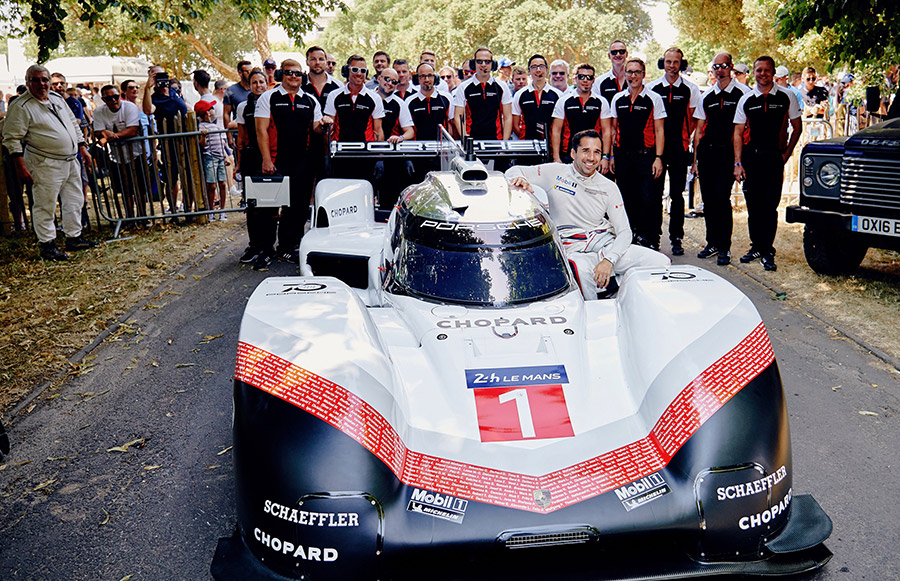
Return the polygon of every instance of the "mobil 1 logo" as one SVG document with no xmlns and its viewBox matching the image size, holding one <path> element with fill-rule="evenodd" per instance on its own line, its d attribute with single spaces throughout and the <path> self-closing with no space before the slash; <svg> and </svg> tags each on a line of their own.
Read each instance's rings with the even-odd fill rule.
<svg viewBox="0 0 900 581">
<path fill-rule="evenodd" d="M 415 488 L 412 493 L 407 509 L 410 512 L 422 514 L 449 521 L 458 524 L 462 524 L 466 511 L 468 500 Z"/>
<path fill-rule="evenodd" d="M 615 490 L 617 497 L 621 502 L 626 511 L 630 511 L 659 498 L 664 495 L 670 493 L 670 488 L 661 475 L 656 472 Z"/>
</svg>

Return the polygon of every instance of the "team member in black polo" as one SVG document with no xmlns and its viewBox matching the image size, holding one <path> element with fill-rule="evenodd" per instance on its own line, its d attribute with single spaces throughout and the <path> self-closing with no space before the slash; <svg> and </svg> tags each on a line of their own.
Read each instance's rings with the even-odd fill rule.
<svg viewBox="0 0 900 581">
<path fill-rule="evenodd" d="M 325 50 L 318 46 L 312 46 L 306 52 L 307 65 L 308 71 L 307 80 L 303 85 L 302 90 L 317 99 L 323 112 L 326 104 L 328 94 L 341 88 L 342 84 L 326 72 L 326 63 L 327 59 Z M 313 164 L 314 182 L 325 177 L 325 159 L 326 155 L 325 136 L 317 133 L 312 139 L 310 146 L 310 155 Z"/>
<path fill-rule="evenodd" d="M 417 68 L 417 75 L 419 83 L 419 91 L 408 97 L 406 101 L 414 126 L 416 140 L 438 140 L 439 126 L 447 127 L 449 117 L 451 97 L 447 94 L 440 92 L 435 86 L 435 72 L 429 63 L 422 63 Z"/>
<path fill-rule="evenodd" d="M 513 128 L 519 128 L 522 120 L 521 131 L 517 136 L 521 139 L 546 139 L 550 130 L 553 112 L 557 102 L 562 98 L 562 93 L 547 82 L 548 65 L 546 60 L 542 55 L 536 54 L 529 59 L 528 65 L 531 75 L 531 81 L 524 87 L 515 93 L 511 106 Z M 539 125 L 544 125 L 544 135 L 539 132 Z"/>
<path fill-rule="evenodd" d="M 663 76 L 647 85 L 662 97 L 667 116 L 664 123 L 665 145 L 663 156 L 664 174 L 668 172 L 670 205 L 669 220 L 669 236 L 674 256 L 684 255 L 682 240 L 684 236 L 684 196 L 687 168 L 693 161 L 688 152 L 695 123 L 693 115 L 699 102 L 700 92 L 696 85 L 682 78 L 680 71 L 684 60 L 683 53 L 680 48 L 673 47 L 664 52 L 663 63 L 665 72 Z M 665 179 L 659 179 L 657 184 L 664 189 Z"/>
<path fill-rule="evenodd" d="M 775 62 L 770 56 L 760 56 L 754 63 L 754 76 L 756 84 L 752 91 L 745 94 L 738 103 L 734 119 L 734 167 L 734 178 L 742 182 L 748 213 L 748 226 L 751 248 L 740 260 L 744 264 L 760 258 L 765 270 L 776 271 L 774 242 L 778 220 L 777 209 L 781 196 L 783 181 L 783 166 L 790 157 L 802 131 L 799 102 L 793 93 L 774 84 Z M 788 125 L 792 131 L 788 139 Z"/>
<path fill-rule="evenodd" d="M 477 139 L 509 139 L 512 128 L 511 103 L 512 99 L 507 83 L 498 81 L 491 76 L 494 61 L 492 51 L 483 47 L 476 50 L 474 59 L 475 75 L 462 82 L 457 88 L 452 102 L 457 130 L 461 135 L 465 128 L 465 134 Z M 464 114 L 466 120 L 463 128 L 462 121 Z"/>
<path fill-rule="evenodd" d="M 283 209 L 278 232 L 278 258 L 293 263 L 298 263 L 298 247 L 308 218 L 312 184 L 312 176 L 309 152 L 310 141 L 314 133 L 321 131 L 322 112 L 318 101 L 300 89 L 304 81 L 300 63 L 291 59 L 287 59 L 280 64 L 284 76 L 281 85 L 262 94 L 257 101 L 254 115 L 257 139 L 262 157 L 262 173 L 268 174 L 276 173 L 290 177 L 290 191 L 291 205 Z M 269 123 L 274 123 L 278 137 L 276 157 L 272 159 L 268 131 Z"/>
<path fill-rule="evenodd" d="M 624 68 L 628 57 L 628 52 L 625 43 L 619 40 L 615 40 L 610 45 L 608 54 L 612 65 L 611 70 L 598 78 L 593 87 L 593 91 L 594 95 L 603 97 L 610 103 L 615 95 L 627 87 L 627 81 Z"/>
<path fill-rule="evenodd" d="M 617 176 L 617 183 L 622 193 L 627 213 L 635 234 L 635 243 L 658 251 L 662 220 L 661 190 L 655 181 L 662 178 L 662 154 L 664 150 L 664 120 L 667 114 L 659 94 L 649 90 L 643 83 L 645 75 L 645 64 L 641 59 L 631 58 L 625 63 L 625 71 L 628 88 L 617 94 L 611 103 L 612 123 L 615 145 L 611 169 Z"/>
<path fill-rule="evenodd" d="M 323 123 L 332 127 L 332 140 L 350 142 L 383 141 L 382 121 L 384 111 L 382 99 L 374 92 L 365 87 L 367 72 L 365 59 L 359 55 L 353 55 L 348 58 L 347 65 L 341 70 L 348 82 L 345 86 L 329 93 L 324 112 Z M 333 164 L 335 173 L 343 177 L 372 180 L 373 163 L 362 163 L 358 160 L 350 160 L 342 164 Z"/>
<path fill-rule="evenodd" d="M 599 168 L 602 174 L 609 172 L 609 161 L 612 144 L 611 113 L 607 99 L 591 93 L 595 80 L 595 70 L 592 65 L 584 63 L 576 66 L 575 85 L 557 103 L 552 114 L 553 120 L 551 132 L 551 148 L 554 161 L 558 163 L 571 163 L 571 158 L 569 154 L 571 137 L 585 130 L 595 130 L 602 135 L 603 152 Z"/>
<path fill-rule="evenodd" d="M 733 64 L 731 54 L 719 53 L 714 58 L 712 66 L 716 83 L 702 94 L 699 104 L 694 113 L 697 123 L 694 135 L 694 159 L 692 172 L 699 177 L 706 229 L 706 246 L 696 255 L 702 259 L 717 255 L 717 263 L 724 266 L 731 263 L 730 251 L 733 223 L 730 195 L 734 181 L 733 164 L 735 160 L 732 142 L 734 131 L 734 116 L 739 100 L 749 88 L 733 79 L 731 73 Z"/>
<path fill-rule="evenodd" d="M 382 99 L 384 111 L 382 122 L 382 130 L 387 141 L 394 144 L 413 139 L 415 134 L 412 121 L 406 103 L 399 98 L 395 91 L 398 84 L 398 72 L 392 68 L 384 68 L 377 78 L 378 88 L 375 93 Z M 376 161 L 374 165 L 374 184 L 380 209 L 388 210 L 393 207 L 400 192 L 412 182 L 413 166 L 410 160 L 391 158 Z"/>
</svg>

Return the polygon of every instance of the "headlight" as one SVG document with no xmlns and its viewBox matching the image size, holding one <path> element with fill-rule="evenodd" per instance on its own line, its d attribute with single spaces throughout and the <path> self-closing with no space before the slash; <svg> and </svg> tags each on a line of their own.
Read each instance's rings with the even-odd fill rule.
<svg viewBox="0 0 900 581">
<path fill-rule="evenodd" d="M 819 183 L 826 188 L 832 188 L 838 185 L 840 178 L 840 167 L 835 163 L 831 162 L 827 162 L 821 165 L 817 174 Z"/>
</svg>

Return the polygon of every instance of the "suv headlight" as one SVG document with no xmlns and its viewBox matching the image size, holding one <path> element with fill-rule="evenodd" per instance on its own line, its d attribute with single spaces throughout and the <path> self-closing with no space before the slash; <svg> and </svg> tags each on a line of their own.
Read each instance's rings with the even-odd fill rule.
<svg viewBox="0 0 900 581">
<path fill-rule="evenodd" d="M 819 167 L 817 174 L 818 182 L 824 187 L 829 189 L 837 186 L 840 181 L 840 166 L 833 162 L 826 162 Z"/>
</svg>

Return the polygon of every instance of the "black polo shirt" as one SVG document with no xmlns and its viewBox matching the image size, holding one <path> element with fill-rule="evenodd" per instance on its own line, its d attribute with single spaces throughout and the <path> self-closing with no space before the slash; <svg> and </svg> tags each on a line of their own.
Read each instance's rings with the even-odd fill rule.
<svg viewBox="0 0 900 581">
<path fill-rule="evenodd" d="M 434 90 L 429 98 L 419 92 L 409 97 L 406 101 L 409 112 L 415 127 L 416 134 L 415 139 L 420 140 L 438 140 L 439 126 L 446 126 L 450 115 L 450 99 L 449 95 Z"/>
<path fill-rule="evenodd" d="M 375 141 L 373 119 L 382 119 L 384 115 L 383 101 L 375 92 L 363 87 L 357 95 L 352 96 L 347 86 L 329 93 L 324 113 L 335 119 L 332 137 L 334 141 L 354 142 Z"/>
<path fill-rule="evenodd" d="M 699 106 L 695 109 L 694 116 L 697 120 L 706 120 L 704 132 L 700 145 L 723 148 L 732 146 L 732 137 L 734 133 L 734 116 L 738 103 L 745 93 L 751 91 L 748 87 L 732 79 L 728 86 L 724 89 L 720 89 L 717 83 L 705 91 L 701 96 Z"/>
<path fill-rule="evenodd" d="M 597 78 L 592 88 L 592 93 L 596 96 L 601 96 L 605 98 L 607 103 L 611 103 L 614 96 L 621 91 L 627 88 L 627 84 L 624 80 L 620 85 L 613 73 L 610 71 Z"/>
<path fill-rule="evenodd" d="M 617 94 L 613 99 L 611 106 L 612 117 L 617 119 L 617 130 L 615 138 L 615 146 L 622 150 L 631 151 L 654 148 L 656 141 L 654 122 L 657 119 L 665 119 L 666 113 L 662 100 L 658 94 L 650 90 L 645 86 L 633 102 L 628 89 Z"/>
<path fill-rule="evenodd" d="M 679 76 L 674 83 L 669 84 L 665 75 L 648 84 L 648 88 L 660 95 L 666 110 L 665 129 L 665 150 L 672 152 L 682 152 L 689 150 L 691 133 L 688 114 L 689 108 L 696 108 L 699 103 L 700 92 L 696 86 Z"/>
<path fill-rule="evenodd" d="M 521 116 L 524 128 L 519 137 L 523 139 L 541 139 L 537 128 L 540 123 L 546 124 L 546 129 L 549 134 L 552 117 L 556 104 L 561 98 L 563 93 L 548 83 L 538 92 L 530 81 L 526 86 L 516 92 L 513 98 L 511 109 L 511 114 Z"/>
<path fill-rule="evenodd" d="M 384 116 L 382 119 L 382 129 L 385 140 L 392 135 L 402 135 L 402 129 L 413 125 L 406 103 L 399 98 L 396 93 L 393 93 L 386 98 L 382 97 L 382 101 L 384 110 Z"/>
<path fill-rule="evenodd" d="M 746 148 L 763 153 L 781 153 L 786 149 L 788 138 L 788 128 L 791 120 L 800 117 L 800 109 L 798 99 L 788 90 L 775 85 L 765 96 L 756 88 L 745 94 L 738 103 L 734 119 L 735 124 L 745 123 L 744 139 Z"/>
<path fill-rule="evenodd" d="M 476 76 L 472 76 L 457 87 L 452 103 L 453 107 L 465 107 L 466 115 L 466 134 L 476 139 L 502 139 L 502 105 L 511 104 L 512 100 L 507 84 L 498 81 L 492 77 L 485 83 L 481 83 Z"/>
<path fill-rule="evenodd" d="M 254 118 L 270 118 L 276 129 L 278 135 L 282 137 L 278 142 L 275 165 L 281 169 L 291 166 L 302 159 L 308 151 L 314 122 L 321 121 L 322 117 L 321 107 L 316 99 L 302 91 L 292 96 L 281 85 L 262 94 L 257 101 L 254 113 Z"/>
<path fill-rule="evenodd" d="M 341 85 L 336 80 L 329 76 L 328 79 L 322 89 L 321 93 L 309 82 L 302 85 L 302 90 L 316 99 L 319 103 L 323 111 L 326 104 L 328 94 L 335 90 L 341 89 Z"/>
<path fill-rule="evenodd" d="M 567 153 L 570 149 L 570 138 L 583 130 L 593 129 L 602 133 L 601 124 L 601 119 L 611 117 L 611 111 L 608 103 L 603 97 L 592 95 L 584 99 L 575 91 L 568 91 L 556 104 L 552 117 L 563 120 L 563 124 L 560 141 L 560 153 Z"/>
</svg>

